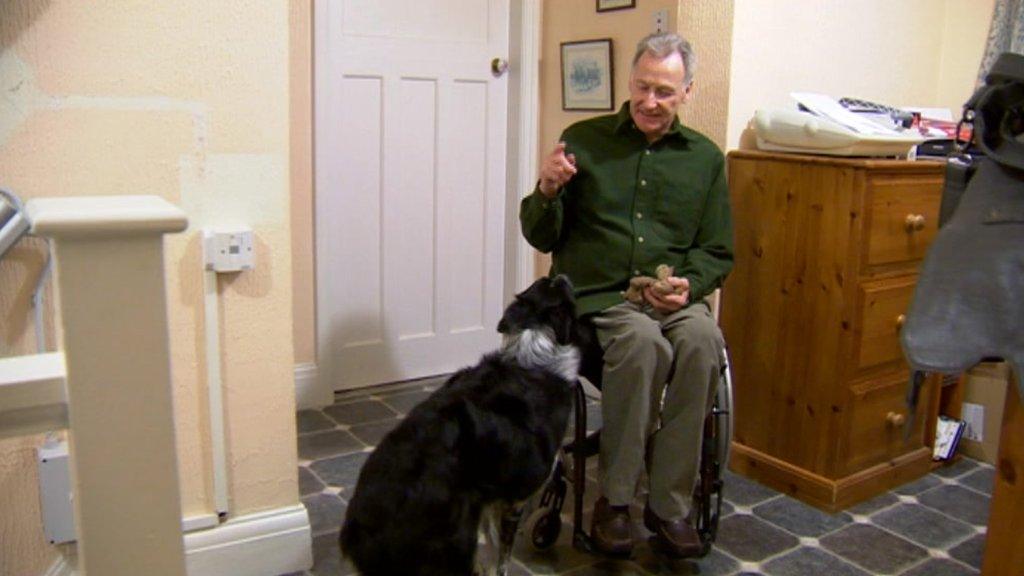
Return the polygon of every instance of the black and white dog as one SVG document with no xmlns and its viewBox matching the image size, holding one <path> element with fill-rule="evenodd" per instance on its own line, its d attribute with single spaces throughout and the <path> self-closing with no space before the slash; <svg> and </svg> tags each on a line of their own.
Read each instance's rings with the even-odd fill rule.
<svg viewBox="0 0 1024 576">
<path fill-rule="evenodd" d="M 497 531 L 494 519 L 512 508 L 521 511 L 521 503 L 541 488 L 551 471 L 566 430 L 579 363 L 578 339 L 583 336 L 577 322 L 572 284 L 561 275 L 553 279 L 542 278 L 519 295 L 505 311 L 497 329 L 503 336 L 501 350 L 485 355 L 477 365 L 458 371 L 438 390 L 410 411 L 407 417 L 382 440 L 363 466 L 340 533 L 341 551 L 366 576 L 468 576 L 474 573 L 479 530 L 483 529 L 491 540 Z M 497 563 L 487 571 L 504 575 L 518 516 L 503 523 Z"/>
</svg>

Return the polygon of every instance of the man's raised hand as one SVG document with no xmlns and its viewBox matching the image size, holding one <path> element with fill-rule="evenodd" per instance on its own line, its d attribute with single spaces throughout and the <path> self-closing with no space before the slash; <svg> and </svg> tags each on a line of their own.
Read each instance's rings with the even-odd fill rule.
<svg viewBox="0 0 1024 576">
<path fill-rule="evenodd" d="M 559 142 L 554 149 L 544 159 L 541 166 L 539 188 L 542 194 L 550 198 L 555 196 L 560 188 L 572 178 L 577 173 L 575 154 L 565 154 L 566 142 Z"/>
</svg>

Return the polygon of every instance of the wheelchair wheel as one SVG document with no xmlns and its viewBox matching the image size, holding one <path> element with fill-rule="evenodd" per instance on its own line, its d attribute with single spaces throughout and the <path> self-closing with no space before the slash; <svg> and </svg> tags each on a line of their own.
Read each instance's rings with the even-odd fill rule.
<svg viewBox="0 0 1024 576">
<path fill-rule="evenodd" d="M 544 507 L 534 510 L 524 523 L 524 530 L 528 536 L 530 542 L 535 550 L 546 550 L 552 547 L 558 539 L 561 529 L 561 518 L 558 510 Z"/>
<path fill-rule="evenodd" d="M 733 403 L 733 389 L 730 366 L 727 351 L 723 349 L 723 363 L 722 373 L 716 395 L 713 411 L 715 415 L 717 432 L 716 438 L 717 448 L 717 458 L 723 468 L 728 465 L 731 447 L 731 439 L 733 435 L 733 421 L 732 417 Z"/>
<path fill-rule="evenodd" d="M 731 416 L 732 406 L 732 385 L 727 356 L 724 351 L 722 374 L 716 391 L 713 408 L 706 421 L 698 481 L 694 494 L 694 509 L 696 513 L 696 528 L 701 538 L 703 546 L 701 556 L 707 554 L 716 538 L 723 499 L 723 473 L 728 460 L 733 429 Z"/>
<path fill-rule="evenodd" d="M 551 477 L 537 500 L 536 506 L 523 523 L 522 530 L 528 537 L 535 550 L 545 550 L 553 546 L 557 540 L 561 530 L 561 513 L 568 487 L 565 477 L 565 469 L 563 464 L 560 460 L 556 465 Z"/>
</svg>

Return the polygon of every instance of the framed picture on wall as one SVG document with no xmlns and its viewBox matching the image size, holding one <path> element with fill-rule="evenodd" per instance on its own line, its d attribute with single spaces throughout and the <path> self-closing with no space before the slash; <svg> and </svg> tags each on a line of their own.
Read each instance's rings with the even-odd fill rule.
<svg viewBox="0 0 1024 576">
<path fill-rule="evenodd" d="M 597 12 L 601 12 L 625 9 L 634 8 L 636 4 L 636 0 L 596 0 Z"/>
<path fill-rule="evenodd" d="M 561 44 L 562 99 L 562 110 L 591 110 L 608 111 L 614 108 L 612 45 L 612 39 L 598 39 L 582 41 L 566 42 Z"/>
</svg>

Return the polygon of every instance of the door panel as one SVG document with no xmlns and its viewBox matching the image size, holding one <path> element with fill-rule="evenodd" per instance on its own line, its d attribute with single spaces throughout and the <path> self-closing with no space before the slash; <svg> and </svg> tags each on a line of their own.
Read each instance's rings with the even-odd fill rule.
<svg viewBox="0 0 1024 576">
<path fill-rule="evenodd" d="M 507 78 L 491 76 L 490 59 L 508 56 L 509 0 L 323 1 L 317 3 L 317 246 L 319 363 L 336 390 L 448 372 L 468 364 L 499 343 L 495 329 L 502 307 L 504 261 L 507 103 Z"/>
</svg>

